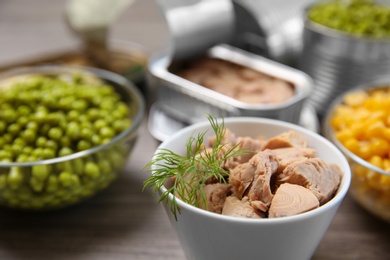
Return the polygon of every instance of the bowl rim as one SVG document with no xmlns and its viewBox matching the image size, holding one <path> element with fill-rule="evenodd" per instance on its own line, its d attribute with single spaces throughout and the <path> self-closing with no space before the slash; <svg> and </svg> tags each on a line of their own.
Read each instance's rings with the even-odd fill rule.
<svg viewBox="0 0 390 260">
<path fill-rule="evenodd" d="M 371 91 L 376 89 L 387 88 L 390 90 L 390 77 L 387 77 L 374 81 L 370 84 L 362 84 L 349 90 L 345 92 L 334 100 L 330 105 L 325 115 L 323 122 L 323 131 L 325 136 L 332 142 L 336 145 L 336 147 L 353 160 L 354 162 L 364 166 L 365 167 L 378 173 L 385 175 L 390 176 L 390 172 L 388 172 L 372 164 L 358 156 L 345 147 L 339 140 L 335 137 L 333 129 L 331 126 L 330 121 L 336 107 L 343 103 L 343 99 L 349 94 L 360 91 Z"/>
<path fill-rule="evenodd" d="M 92 67 L 72 65 L 38 65 L 36 66 L 26 66 L 15 68 L 1 72 L 0 75 L 0 82 L 11 78 L 25 75 L 44 74 L 51 75 L 49 74 L 64 73 L 78 73 L 89 74 L 104 80 L 108 80 L 116 83 L 131 93 L 129 94 L 136 98 L 138 105 L 138 111 L 132 122 L 131 126 L 117 135 L 108 142 L 85 150 L 73 153 L 69 155 L 44 160 L 40 160 L 32 162 L 10 162 L 8 163 L 0 162 L 0 168 L 9 167 L 25 167 L 39 165 L 45 165 L 59 163 L 87 156 L 88 155 L 96 153 L 113 145 L 129 134 L 133 132 L 135 133 L 141 124 L 145 111 L 145 102 L 139 90 L 135 86 L 135 85 L 124 77 L 113 72 L 102 69 Z"/>
<path fill-rule="evenodd" d="M 254 117 L 231 117 L 227 118 L 218 118 L 218 123 L 224 121 L 225 126 L 231 123 L 251 123 L 259 125 L 265 125 L 286 127 L 291 130 L 295 130 L 315 138 L 329 146 L 342 160 L 346 171 L 344 171 L 340 185 L 336 193 L 332 199 L 320 207 L 310 211 L 291 216 L 276 218 L 262 218 L 258 219 L 248 218 L 242 218 L 217 214 L 191 205 L 184 202 L 179 198 L 175 198 L 180 208 L 184 208 L 192 212 L 201 216 L 228 222 L 244 224 L 265 224 L 269 225 L 307 220 L 324 213 L 333 207 L 338 207 L 341 203 L 348 191 L 351 181 L 351 170 L 346 158 L 337 147 L 324 137 L 310 130 L 295 124 L 274 119 Z M 191 135 L 195 134 L 199 128 L 207 127 L 211 126 L 208 121 L 202 121 L 186 127 L 176 133 L 160 144 L 153 156 L 155 157 L 160 148 L 164 148 L 166 144 L 173 141 L 176 137 L 185 133 L 192 133 Z M 159 191 L 160 192 L 168 191 L 167 190 L 164 185 Z M 174 195 L 170 193 L 168 197 L 171 202 Z M 151 173 L 152 174 L 155 166 L 152 166 Z"/>
</svg>

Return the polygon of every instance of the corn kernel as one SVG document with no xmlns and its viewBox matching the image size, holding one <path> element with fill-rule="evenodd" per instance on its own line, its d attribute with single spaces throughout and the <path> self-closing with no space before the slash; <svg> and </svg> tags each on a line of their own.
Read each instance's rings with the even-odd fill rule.
<svg viewBox="0 0 390 260">
<path fill-rule="evenodd" d="M 386 140 L 390 142 L 390 128 L 387 127 L 383 129 L 382 130 L 381 136 Z"/>
<path fill-rule="evenodd" d="M 384 157 L 389 153 L 390 145 L 387 141 L 381 138 L 374 138 L 371 142 L 371 146 L 370 144 L 371 149 L 370 149 L 372 154 L 374 155 L 378 155 Z"/>
<path fill-rule="evenodd" d="M 339 141 L 343 143 L 348 140 L 354 138 L 352 131 L 348 129 L 344 130 L 342 130 L 338 132 L 335 133 L 336 137 Z"/>
<path fill-rule="evenodd" d="M 388 190 L 390 189 L 390 176 L 382 175 L 381 176 L 380 181 L 380 185 L 381 185 L 383 189 Z"/>
<path fill-rule="evenodd" d="M 343 100 L 346 105 L 351 106 L 357 106 L 362 105 L 364 101 L 365 101 L 368 96 L 368 94 L 364 91 L 358 91 L 351 93 L 345 96 L 344 100 Z"/>
<path fill-rule="evenodd" d="M 370 123 L 366 129 L 365 134 L 366 138 L 379 137 L 383 137 L 383 133 L 386 128 L 384 123 L 381 121 L 377 120 L 371 124 Z"/>
<path fill-rule="evenodd" d="M 383 164 L 382 157 L 377 155 L 372 156 L 369 160 L 369 162 L 379 168 L 382 168 L 383 166 Z"/>
<path fill-rule="evenodd" d="M 381 190 L 382 188 L 380 181 L 381 177 L 381 175 L 373 171 L 368 171 L 367 180 L 368 180 L 368 184 L 373 188 L 377 190 Z"/>
<path fill-rule="evenodd" d="M 368 159 L 371 155 L 372 152 L 371 147 L 369 144 L 361 144 L 359 148 L 358 156 L 364 159 Z"/>
<path fill-rule="evenodd" d="M 390 172 L 390 159 L 385 158 L 383 161 L 383 169 L 389 172 Z"/>
<path fill-rule="evenodd" d="M 348 138 L 350 139 L 346 139 L 343 143 L 343 144 L 347 149 L 353 153 L 358 154 L 359 152 L 359 146 L 360 148 L 359 141 L 357 139 L 353 138 Z"/>
</svg>

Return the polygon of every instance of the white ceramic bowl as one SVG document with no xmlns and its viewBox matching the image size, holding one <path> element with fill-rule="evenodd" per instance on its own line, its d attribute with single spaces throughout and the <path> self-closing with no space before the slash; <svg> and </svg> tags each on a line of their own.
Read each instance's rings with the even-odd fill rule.
<svg viewBox="0 0 390 260">
<path fill-rule="evenodd" d="M 309 147 L 316 149 L 318 156 L 328 162 L 336 163 L 342 168 L 343 176 L 339 189 L 334 198 L 317 209 L 301 214 L 289 217 L 269 219 L 250 219 L 238 218 L 216 214 L 195 207 L 178 200 L 181 211 L 177 216 L 177 222 L 170 210 L 169 205 L 165 205 L 165 209 L 170 219 L 172 225 L 176 230 L 187 259 L 255 259 L 279 259 L 299 260 L 310 259 L 319 244 L 348 190 L 351 179 L 350 167 L 345 157 L 333 144 L 321 136 L 311 131 L 296 125 L 271 119 L 239 117 L 241 118 L 224 118 L 225 127 L 233 131 L 239 136 L 250 136 L 255 137 L 261 135 L 271 137 L 290 130 L 294 130 L 305 136 Z M 159 148 L 166 148 L 180 154 L 186 154 L 186 142 L 190 136 L 196 136 L 198 132 L 203 132 L 208 129 L 206 136 L 214 134 L 208 121 L 192 125 L 178 132 L 162 143 Z M 171 200 L 174 195 L 169 195 Z"/>
</svg>

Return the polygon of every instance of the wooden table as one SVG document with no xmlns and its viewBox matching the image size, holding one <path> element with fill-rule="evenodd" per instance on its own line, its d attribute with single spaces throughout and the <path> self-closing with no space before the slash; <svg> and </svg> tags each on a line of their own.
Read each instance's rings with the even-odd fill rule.
<svg viewBox="0 0 390 260">
<path fill-rule="evenodd" d="M 105 191 L 82 204 L 59 211 L 42 213 L 29 213 L 0 209 L 0 259 L 176 259 L 185 259 L 177 237 L 170 225 L 162 206 L 156 204 L 150 191 L 142 192 L 142 185 L 148 174 L 140 170 L 147 163 L 158 144 L 147 132 L 146 118 L 142 126 L 140 137 L 124 172 L 115 183 Z M 63 13 L 64 1 L 38 0 L 1 0 L 0 5 L 0 66 L 49 53 L 53 53 L 78 46 L 78 42 L 63 23 Z M 390 259 L 390 225 L 373 217 L 360 208 L 348 195 L 313 257 L 315 259 Z M 167 41 L 167 27 L 153 0 L 139 0 L 114 24 L 112 37 L 136 42 L 144 46 L 151 52 L 164 48 Z"/>
</svg>

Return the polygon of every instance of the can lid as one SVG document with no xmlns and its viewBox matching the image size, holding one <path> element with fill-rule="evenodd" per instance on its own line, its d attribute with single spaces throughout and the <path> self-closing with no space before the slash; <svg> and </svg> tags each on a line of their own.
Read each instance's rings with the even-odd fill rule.
<svg viewBox="0 0 390 260">
<path fill-rule="evenodd" d="M 235 29 L 235 16 L 233 4 L 231 0 L 158 0 L 158 3 L 166 19 L 170 33 L 170 40 L 168 48 L 169 53 L 172 59 L 185 59 L 194 56 L 219 43 L 229 43 L 233 36 Z"/>
</svg>

